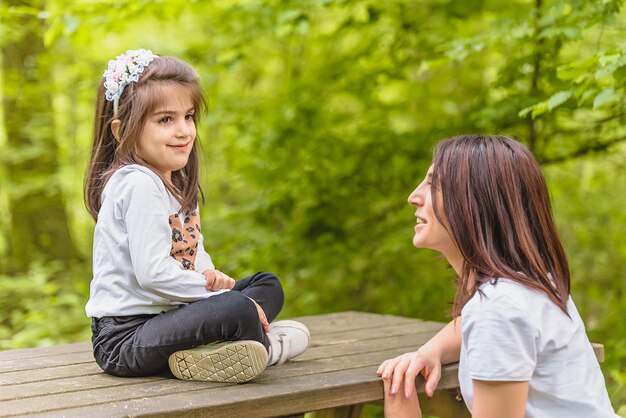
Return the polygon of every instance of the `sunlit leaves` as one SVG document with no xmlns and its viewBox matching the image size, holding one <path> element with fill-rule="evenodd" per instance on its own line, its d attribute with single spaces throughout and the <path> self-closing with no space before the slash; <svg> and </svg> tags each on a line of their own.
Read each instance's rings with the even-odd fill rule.
<svg viewBox="0 0 626 418">
<path fill-rule="evenodd" d="M 604 105 L 609 102 L 615 98 L 615 89 L 613 88 L 606 88 L 596 95 L 593 101 L 593 108 L 594 110 Z"/>
<path fill-rule="evenodd" d="M 547 100 L 534 105 L 520 111 L 519 116 L 523 118 L 527 116 L 530 112 L 533 119 L 538 116 L 546 112 L 551 111 L 565 102 L 574 94 L 569 90 L 557 92 L 553 95 Z"/>
</svg>

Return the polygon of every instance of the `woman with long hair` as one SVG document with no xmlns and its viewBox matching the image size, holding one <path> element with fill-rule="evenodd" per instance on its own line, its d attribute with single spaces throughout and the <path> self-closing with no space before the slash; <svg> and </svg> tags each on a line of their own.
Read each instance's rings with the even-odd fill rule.
<svg viewBox="0 0 626 418">
<path fill-rule="evenodd" d="M 473 417 L 569 417 L 616 417 L 610 403 L 601 370 L 585 331 L 584 325 L 570 294 L 570 275 L 567 259 L 554 222 L 547 187 L 540 168 L 532 154 L 524 145 L 508 137 L 466 135 L 440 141 L 435 148 L 433 162 L 424 180 L 409 196 L 408 202 L 416 208 L 414 246 L 441 252 L 457 274 L 456 294 L 453 309 L 453 320 L 428 342 L 416 351 L 383 362 L 377 372 L 383 378 L 385 391 L 385 416 L 390 417 L 421 417 L 415 386 L 416 375 L 422 374 L 426 380 L 425 391 L 431 397 L 441 376 L 441 364 L 459 361 L 459 379 L 462 395 Z"/>
</svg>

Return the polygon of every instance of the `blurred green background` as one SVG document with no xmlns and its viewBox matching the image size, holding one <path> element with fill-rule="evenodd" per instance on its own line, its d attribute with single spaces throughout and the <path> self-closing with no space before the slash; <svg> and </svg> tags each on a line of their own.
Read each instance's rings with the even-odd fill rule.
<svg viewBox="0 0 626 418">
<path fill-rule="evenodd" d="M 158 54 L 182 57 L 199 71 L 211 108 L 199 128 L 203 150 L 202 185 L 206 200 L 201 209 L 206 247 L 220 269 L 238 278 L 264 268 L 281 276 L 288 296 L 282 317 L 345 310 L 360 310 L 446 321 L 454 289 L 454 274 L 436 253 L 412 247 L 414 216 L 405 199 L 429 167 L 431 147 L 439 138 L 462 133 L 504 133 L 524 141 L 541 161 L 550 186 L 555 214 L 571 263 L 574 297 L 592 340 L 605 344 L 606 358 L 603 368 L 614 407 L 626 412 L 626 210 L 626 88 L 626 17 L 621 0 L 385 0 L 233 0 L 205 1 L 3 0 L 0 4 L 0 96 L 0 350 L 89 339 L 89 321 L 83 309 L 88 294 L 93 223 L 82 203 L 83 178 L 89 156 L 96 90 L 108 60 L 129 49 L 148 48 Z"/>
</svg>

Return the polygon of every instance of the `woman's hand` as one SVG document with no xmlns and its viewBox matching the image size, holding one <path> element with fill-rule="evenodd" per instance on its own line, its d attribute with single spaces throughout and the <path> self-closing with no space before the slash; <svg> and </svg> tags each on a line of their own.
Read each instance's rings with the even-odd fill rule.
<svg viewBox="0 0 626 418">
<path fill-rule="evenodd" d="M 431 398 L 441 376 L 441 356 L 435 351 L 429 351 L 423 347 L 417 351 L 406 353 L 393 359 L 386 360 L 378 367 L 377 374 L 383 378 L 385 392 L 384 407 L 386 418 L 421 418 L 421 411 L 415 385 L 416 376 L 421 373 L 426 378 L 426 393 Z"/>
<path fill-rule="evenodd" d="M 441 376 L 441 355 L 436 351 L 432 350 L 428 350 L 423 347 L 417 351 L 406 353 L 393 359 L 386 360 L 378 367 L 377 374 L 382 377 L 384 381 L 390 382 L 390 394 L 395 395 L 403 388 L 404 396 L 407 400 L 415 391 L 415 382 L 417 375 L 421 373 L 426 380 L 425 389 L 427 396 L 432 397 Z"/>
<path fill-rule="evenodd" d="M 406 353 L 393 359 L 387 360 L 378 367 L 377 374 L 382 377 L 385 387 L 385 416 L 390 417 L 421 417 L 415 386 L 415 381 L 418 374 L 422 374 L 426 380 L 425 389 L 427 396 L 432 397 L 440 379 L 442 363 L 450 363 L 459 360 L 461 345 L 461 318 L 452 321 L 445 326 L 432 338 L 415 352 Z M 397 394 L 401 392 L 404 396 Z"/>
<path fill-rule="evenodd" d="M 222 272 L 218 270 L 212 269 L 207 269 L 202 273 L 206 279 L 206 289 L 210 291 L 215 291 L 223 289 L 232 289 L 235 284 L 235 280 Z"/>
</svg>

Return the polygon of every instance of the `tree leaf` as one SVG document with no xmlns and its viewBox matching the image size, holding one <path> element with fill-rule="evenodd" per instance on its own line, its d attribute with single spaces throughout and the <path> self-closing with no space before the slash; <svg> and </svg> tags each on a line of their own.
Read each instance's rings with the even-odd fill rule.
<svg viewBox="0 0 626 418">
<path fill-rule="evenodd" d="M 570 64 L 558 67 L 557 70 L 557 77 L 561 80 L 567 81 L 568 80 L 576 80 L 585 75 L 588 74 L 588 69 L 583 68 L 577 63 L 573 63 L 575 64 Z"/>
<path fill-rule="evenodd" d="M 561 91 L 556 93 L 549 98 L 548 103 L 548 110 L 551 110 L 550 111 L 564 103 L 572 96 L 572 92 L 569 90 L 564 90 L 566 91 Z"/>
<path fill-rule="evenodd" d="M 594 110 L 600 107 L 608 102 L 612 100 L 615 95 L 615 90 L 611 87 L 612 88 L 607 88 L 602 91 L 594 98 L 593 107 Z"/>
</svg>

